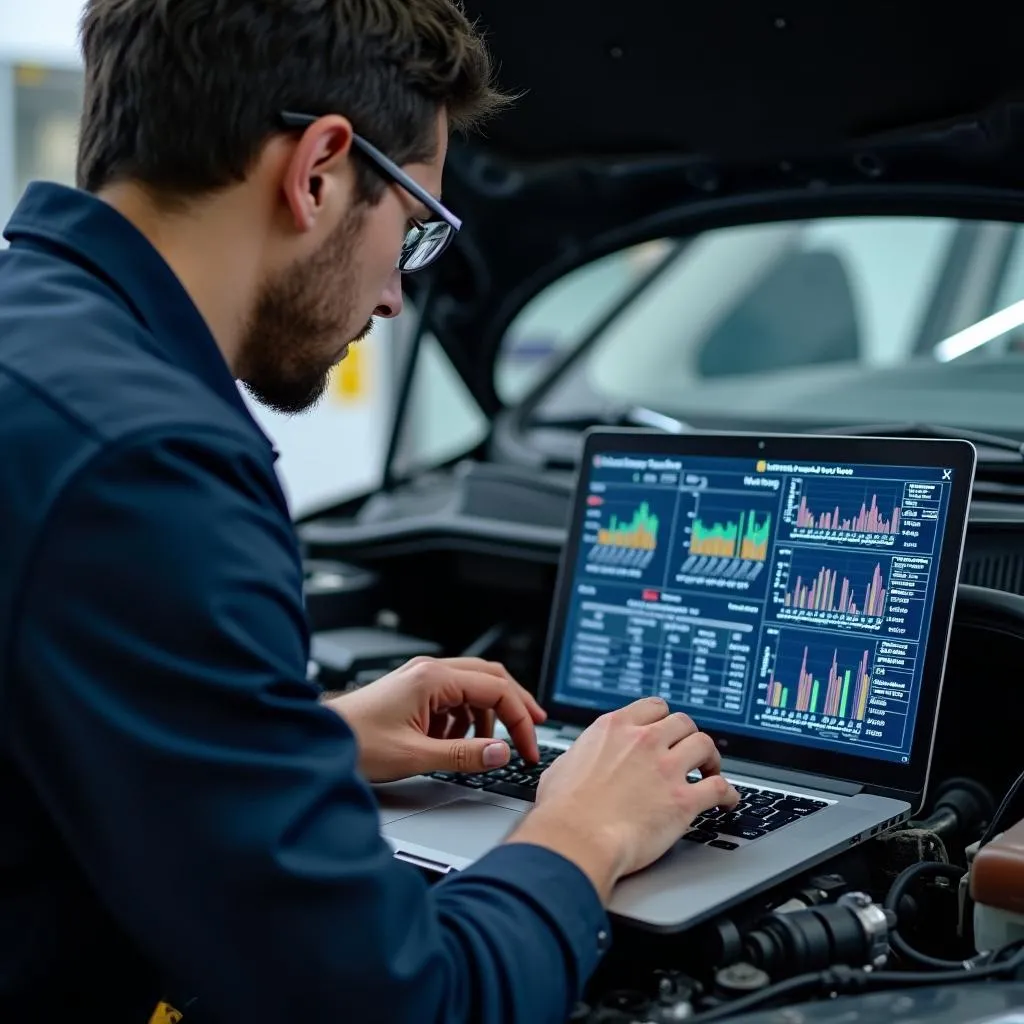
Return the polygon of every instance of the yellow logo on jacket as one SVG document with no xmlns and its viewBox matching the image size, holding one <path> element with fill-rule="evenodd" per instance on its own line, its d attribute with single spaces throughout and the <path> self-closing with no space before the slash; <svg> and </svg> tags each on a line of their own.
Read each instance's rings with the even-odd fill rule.
<svg viewBox="0 0 1024 1024">
<path fill-rule="evenodd" d="M 150 1019 L 149 1024 L 179 1024 L 183 1019 L 183 1015 L 167 1003 L 161 1002 L 157 1007 Z"/>
</svg>

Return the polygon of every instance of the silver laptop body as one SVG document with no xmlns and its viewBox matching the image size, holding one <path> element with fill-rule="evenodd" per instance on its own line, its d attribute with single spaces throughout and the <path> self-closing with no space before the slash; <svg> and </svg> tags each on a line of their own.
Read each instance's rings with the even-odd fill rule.
<svg viewBox="0 0 1024 1024">
<path fill-rule="evenodd" d="M 566 749 L 597 715 L 653 692 L 692 716 L 720 747 L 725 773 L 744 797 L 737 811 L 712 811 L 653 866 L 618 883 L 609 909 L 613 916 L 654 931 L 685 929 L 907 819 L 924 803 L 976 458 L 973 445 L 959 441 L 732 434 L 668 435 L 629 430 L 595 430 L 586 439 L 569 536 L 559 570 L 539 696 L 551 722 L 537 731 L 547 761 Z M 377 787 L 383 833 L 400 859 L 441 874 L 463 869 L 508 837 L 531 808 L 538 770 L 515 759 L 507 768 L 486 775 L 419 778 Z"/>
</svg>

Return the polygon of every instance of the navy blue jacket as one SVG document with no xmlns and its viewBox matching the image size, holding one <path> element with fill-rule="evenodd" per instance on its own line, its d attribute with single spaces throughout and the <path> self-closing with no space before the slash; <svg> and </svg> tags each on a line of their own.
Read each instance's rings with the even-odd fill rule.
<svg viewBox="0 0 1024 1024">
<path fill-rule="evenodd" d="M 603 951 L 608 925 L 593 888 L 577 868 L 549 851 L 525 844 L 503 846 L 451 881 L 429 888 L 414 869 L 395 862 L 380 835 L 373 793 L 358 773 L 354 735 L 306 679 L 308 644 L 299 553 L 269 442 L 256 426 L 204 321 L 170 268 L 140 234 L 106 203 L 72 188 L 32 185 L 4 232 L 11 244 L 0 261 L 0 1019 L 144 1022 L 160 998 L 189 1002 L 184 1022 L 340 1024 L 344 1022 L 552 1022 L 564 1020 Z"/>
</svg>

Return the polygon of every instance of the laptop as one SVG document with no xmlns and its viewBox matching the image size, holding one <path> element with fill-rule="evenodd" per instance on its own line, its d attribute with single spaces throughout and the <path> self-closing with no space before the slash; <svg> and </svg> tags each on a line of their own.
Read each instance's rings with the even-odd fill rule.
<svg viewBox="0 0 1024 1024">
<path fill-rule="evenodd" d="M 975 447 L 964 441 L 706 433 L 685 435 L 604 429 L 588 432 L 555 592 L 539 696 L 550 720 L 538 730 L 542 763 L 531 767 L 516 756 L 505 769 L 464 777 L 445 773 L 377 787 L 383 833 L 399 858 L 441 874 L 465 868 L 506 838 L 529 812 L 541 773 L 598 715 L 649 695 L 660 695 L 714 738 L 722 754 L 723 772 L 743 797 L 738 808 L 704 813 L 664 858 L 617 884 L 609 909 L 614 917 L 654 931 L 681 931 L 903 821 L 922 807 L 926 791 L 976 459 Z"/>
</svg>

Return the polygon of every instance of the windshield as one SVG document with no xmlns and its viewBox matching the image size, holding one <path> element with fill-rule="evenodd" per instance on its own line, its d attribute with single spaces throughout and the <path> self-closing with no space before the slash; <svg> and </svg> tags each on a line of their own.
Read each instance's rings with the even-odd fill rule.
<svg viewBox="0 0 1024 1024">
<path fill-rule="evenodd" d="M 568 352 L 580 351 L 532 413 L 534 422 L 600 421 L 640 406 L 699 425 L 758 424 L 805 426 L 921 421 L 1024 435 L 1024 235 L 1017 225 L 935 218 L 837 218 L 718 229 L 688 240 L 662 239 L 608 256 L 559 280 L 535 298 L 510 327 L 496 369 L 496 387 L 504 402 L 518 404 Z"/>
</svg>

